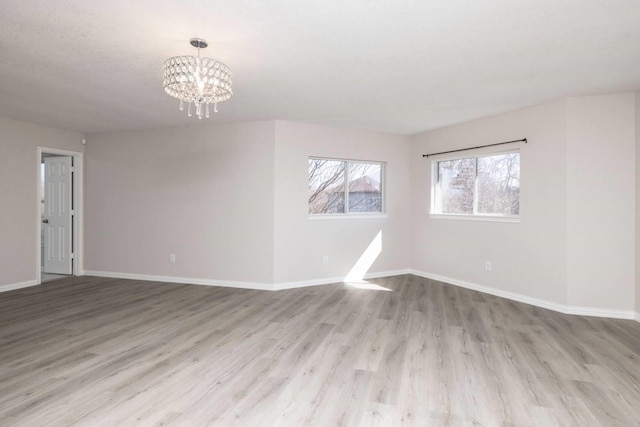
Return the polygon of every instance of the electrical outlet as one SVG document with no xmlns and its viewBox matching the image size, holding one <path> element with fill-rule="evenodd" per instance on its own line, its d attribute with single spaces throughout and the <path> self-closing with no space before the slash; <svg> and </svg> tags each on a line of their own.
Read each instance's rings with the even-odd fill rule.
<svg viewBox="0 0 640 427">
<path fill-rule="evenodd" d="M 489 261 L 485 261 L 485 270 L 490 272 L 491 270 L 492 272 L 492 263 Z"/>
<path fill-rule="evenodd" d="M 171 263 L 175 263 L 176 261 L 176 255 L 174 254 L 170 254 L 169 260 Z"/>
<path fill-rule="evenodd" d="M 329 262 L 329 258 L 326 254 L 324 257 L 323 255 L 323 262 L 324 264 L 328 264 Z"/>
</svg>

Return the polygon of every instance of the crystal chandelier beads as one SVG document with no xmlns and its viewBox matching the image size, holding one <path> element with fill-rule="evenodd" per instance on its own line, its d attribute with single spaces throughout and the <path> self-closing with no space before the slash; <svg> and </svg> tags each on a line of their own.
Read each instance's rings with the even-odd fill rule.
<svg viewBox="0 0 640 427">
<path fill-rule="evenodd" d="M 200 49 L 207 46 L 206 41 L 199 39 L 192 39 L 191 44 L 198 49 L 198 56 L 178 56 L 167 59 L 164 64 L 163 83 L 164 90 L 167 94 L 180 100 L 180 110 L 184 109 L 184 103 L 188 103 L 188 115 L 192 116 L 192 104 L 197 118 L 209 117 L 209 104 L 214 103 L 214 112 L 217 112 L 217 104 L 226 101 L 232 97 L 232 82 L 231 70 L 225 64 L 210 58 L 200 57 Z"/>
</svg>

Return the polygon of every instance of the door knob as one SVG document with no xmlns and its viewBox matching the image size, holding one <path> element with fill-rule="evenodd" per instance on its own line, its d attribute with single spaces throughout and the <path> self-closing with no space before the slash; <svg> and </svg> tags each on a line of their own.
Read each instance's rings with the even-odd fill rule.
<svg viewBox="0 0 640 427">
<path fill-rule="evenodd" d="M 43 221 L 42 219 L 42 223 L 47 224 L 49 223 L 49 220 L 48 219 L 44 219 Z"/>
</svg>

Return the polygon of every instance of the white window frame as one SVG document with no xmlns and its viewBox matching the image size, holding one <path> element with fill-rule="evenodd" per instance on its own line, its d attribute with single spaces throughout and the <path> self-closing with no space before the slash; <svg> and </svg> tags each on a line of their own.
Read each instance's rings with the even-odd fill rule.
<svg viewBox="0 0 640 427">
<path fill-rule="evenodd" d="M 466 154 L 460 154 L 431 158 L 431 196 L 430 217 L 434 219 L 499 222 L 515 223 L 519 223 L 521 218 L 521 205 L 519 215 L 492 214 L 480 213 L 477 212 L 477 159 L 481 158 L 514 153 L 520 153 L 520 161 L 522 158 L 520 149 L 494 151 L 478 153 L 477 151 L 471 151 Z M 439 195 L 440 189 L 440 185 L 438 173 L 438 163 L 446 161 L 456 160 L 470 158 L 476 159 L 474 170 L 475 174 L 474 183 L 474 187 L 473 214 L 441 213 L 441 201 Z"/>
<path fill-rule="evenodd" d="M 345 213 L 314 214 L 309 213 L 308 198 L 307 201 L 307 206 L 308 218 L 312 220 L 337 219 L 354 219 L 377 218 L 387 218 L 386 205 L 386 162 L 369 160 L 337 158 L 316 156 L 309 156 L 306 160 L 322 160 L 346 162 L 344 181 L 345 205 Z M 348 189 L 349 177 L 349 163 L 353 163 L 376 164 L 381 166 L 381 180 L 380 184 L 381 198 L 381 212 L 373 212 L 369 213 L 363 212 L 357 212 L 351 213 L 348 211 L 349 203 L 349 193 Z M 307 174 L 307 184 L 308 182 L 308 172 Z"/>
</svg>

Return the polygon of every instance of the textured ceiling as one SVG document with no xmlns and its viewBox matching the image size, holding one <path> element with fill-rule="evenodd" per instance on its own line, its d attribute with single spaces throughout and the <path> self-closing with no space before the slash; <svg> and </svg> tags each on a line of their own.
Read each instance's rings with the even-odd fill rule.
<svg viewBox="0 0 640 427">
<path fill-rule="evenodd" d="M 640 0 L 445 0 L 415 1 L 345 0 L 303 1 L 121 0 L 99 1 L 77 0 L 0 0 L 0 116 L 88 133 L 263 119 L 287 119 L 405 134 L 419 132 L 568 96 L 640 90 Z M 219 106 L 220 112 L 210 119 L 199 121 L 178 110 L 178 102 L 162 92 L 162 61 L 171 56 L 196 53 L 187 41 L 197 35 L 210 43 L 203 53 L 230 66 L 234 75 L 234 98 Z"/>
</svg>

